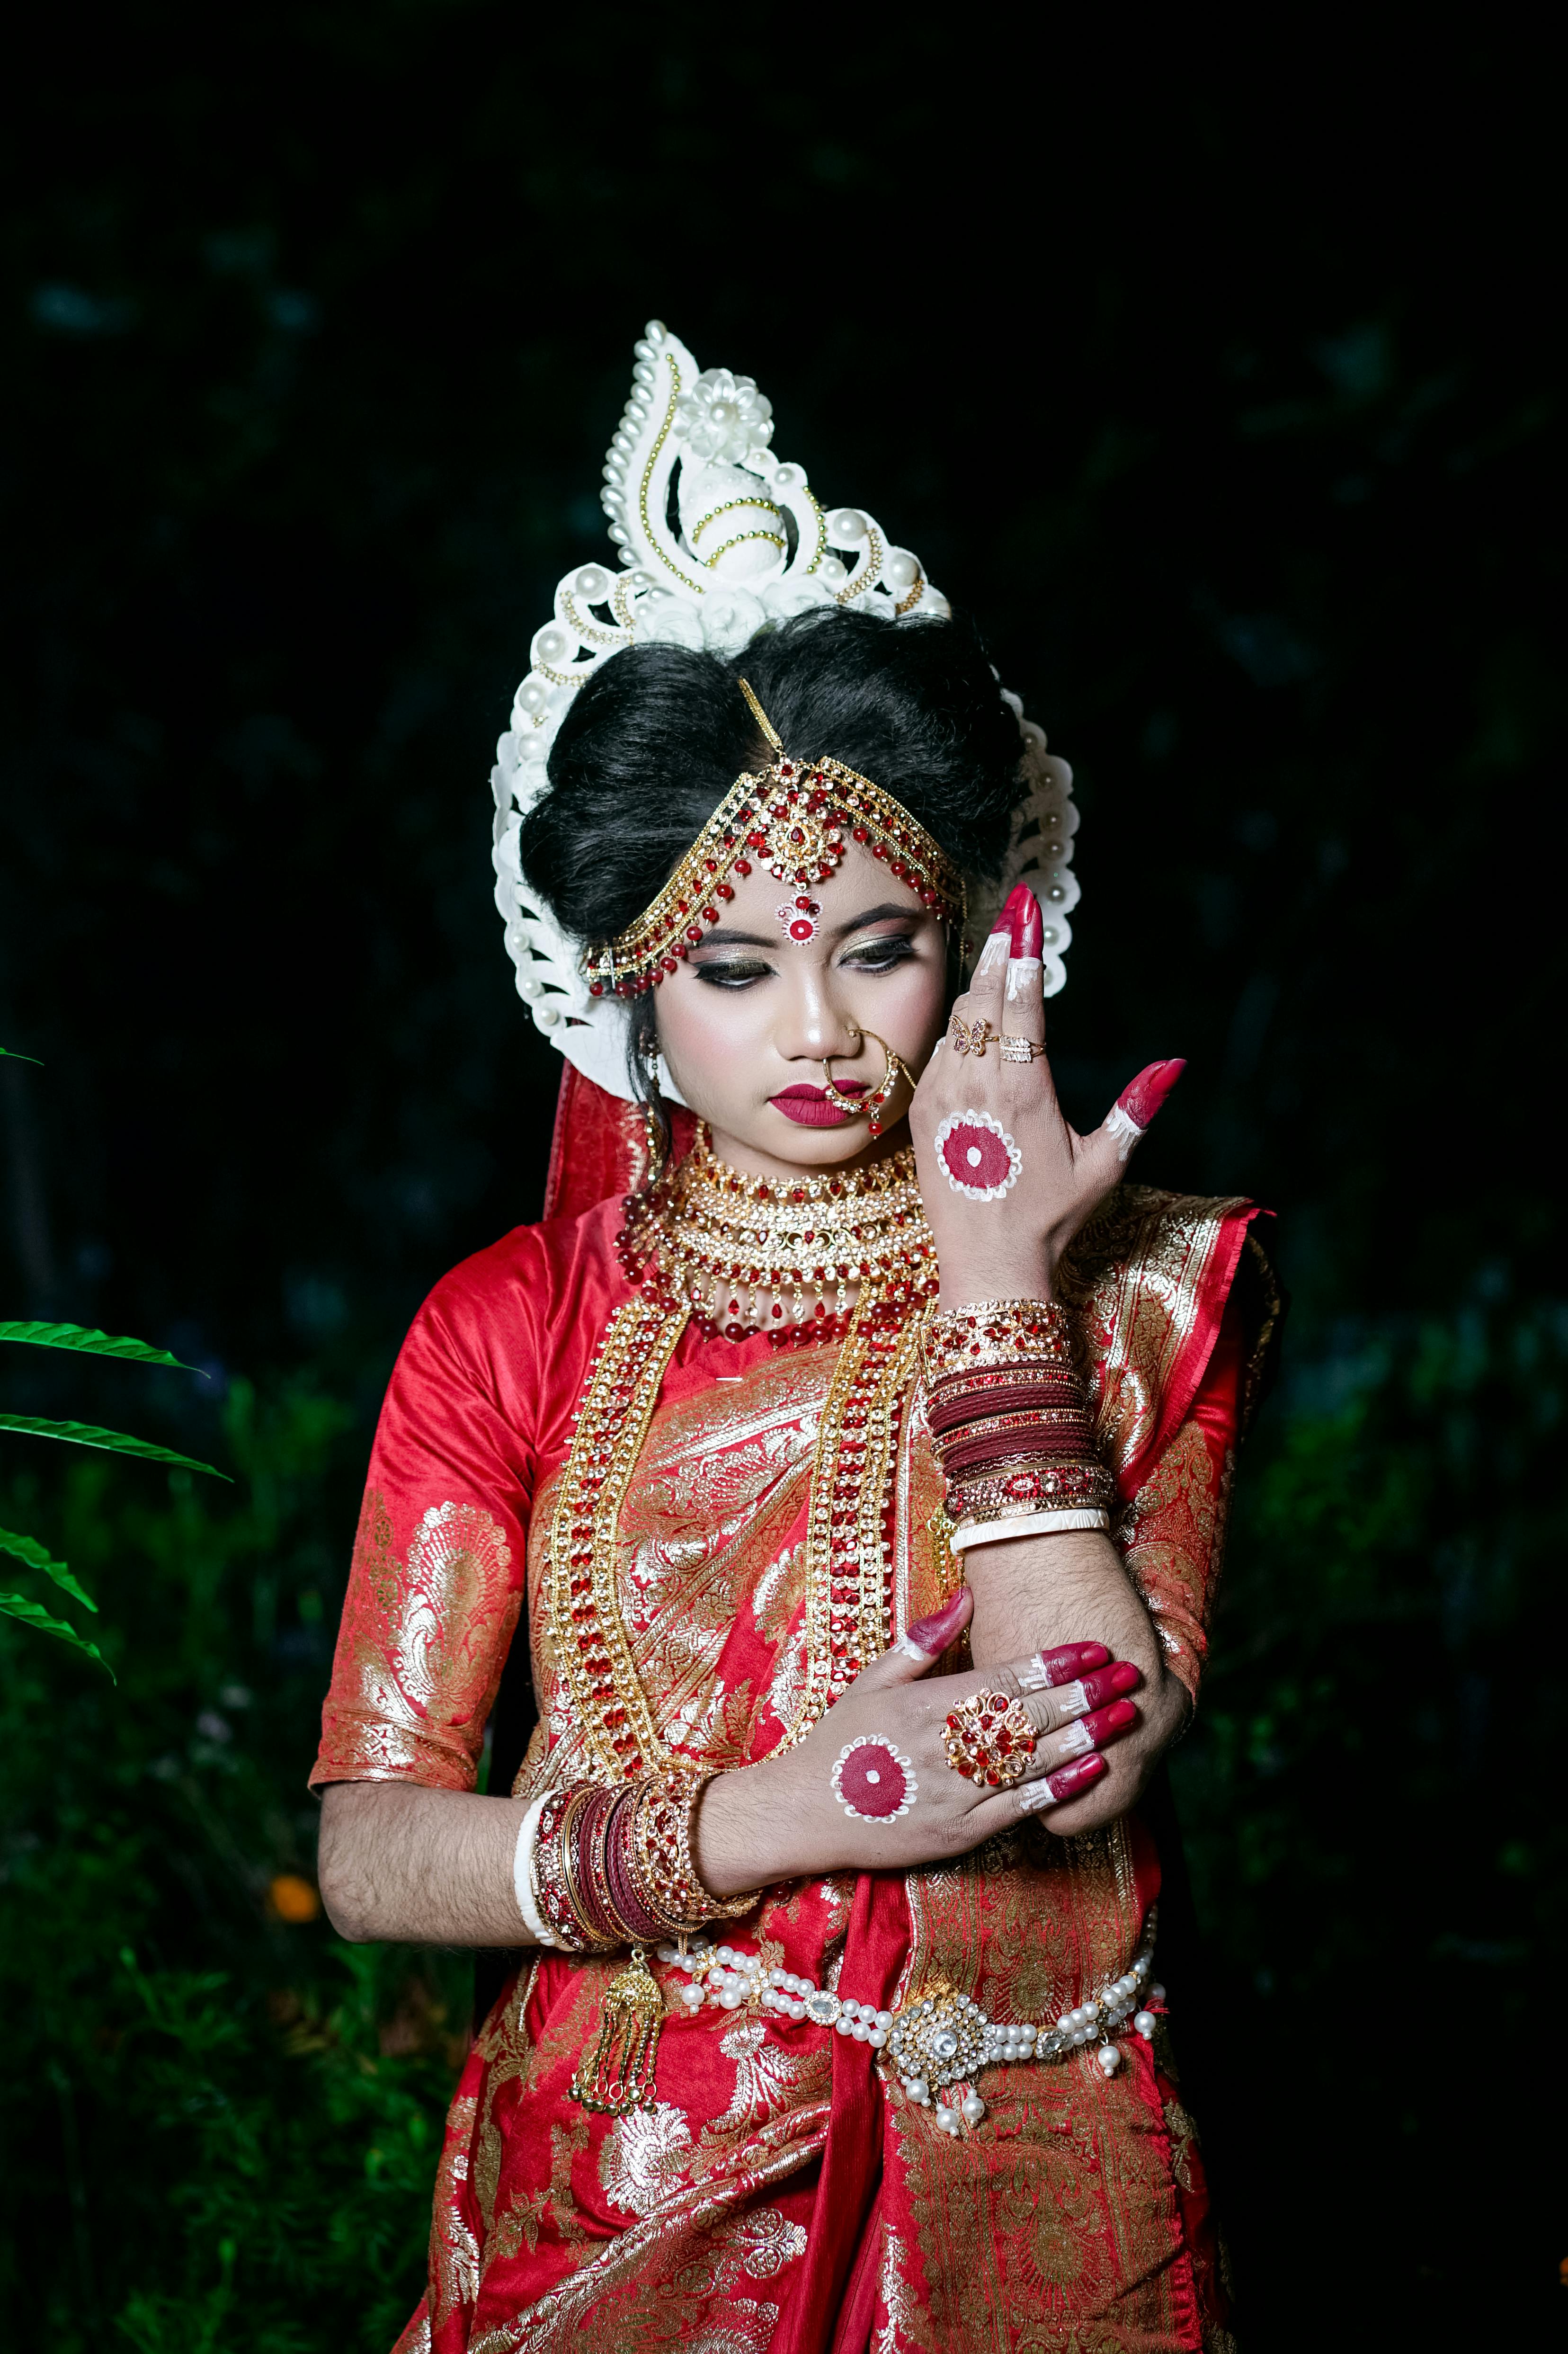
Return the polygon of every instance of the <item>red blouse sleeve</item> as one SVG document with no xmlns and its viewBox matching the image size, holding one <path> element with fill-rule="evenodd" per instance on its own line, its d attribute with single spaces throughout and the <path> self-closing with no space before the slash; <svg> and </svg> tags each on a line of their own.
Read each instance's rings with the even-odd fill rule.
<svg viewBox="0 0 1568 2354">
<path fill-rule="evenodd" d="M 518 1617 L 538 1446 L 539 1355 L 523 1236 L 453 1271 L 421 1307 L 397 1359 L 376 1434 L 313 1782 L 396 1779 L 466 1791 L 474 1787 L 486 1722 Z"/>
<path fill-rule="evenodd" d="M 1195 1698 L 1208 1648 L 1207 1633 L 1221 1568 L 1236 1448 L 1258 1391 L 1261 1368 L 1277 1320 L 1278 1301 L 1262 1314 L 1249 1267 L 1229 1292 L 1216 1341 L 1192 1405 L 1137 1490 L 1117 1535 L 1129 1574 L 1150 1610 L 1170 1667 Z"/>
</svg>

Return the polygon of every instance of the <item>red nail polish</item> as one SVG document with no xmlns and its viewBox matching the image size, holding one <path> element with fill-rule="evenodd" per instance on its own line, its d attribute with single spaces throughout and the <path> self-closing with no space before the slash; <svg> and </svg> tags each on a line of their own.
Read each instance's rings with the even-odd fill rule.
<svg viewBox="0 0 1568 2354">
<path fill-rule="evenodd" d="M 1040 904 L 1032 890 L 1021 885 L 1023 899 L 1014 928 L 1013 955 L 1018 958 L 1038 960 L 1042 958 L 1044 925 Z"/>
<path fill-rule="evenodd" d="M 1054 1797 L 1060 1802 L 1081 1794 L 1108 1771 L 1106 1759 L 1097 1751 L 1058 1770 L 1047 1777 L 1047 1785 Z"/>
<path fill-rule="evenodd" d="M 1104 1665 L 1111 1657 L 1106 1646 L 1097 1643 L 1071 1643 L 1039 1655 L 1047 1688 L 1053 1688 L 1076 1680 L 1086 1671 Z"/>
<path fill-rule="evenodd" d="M 1150 1065 L 1137 1076 L 1118 1099 L 1118 1108 L 1140 1129 L 1147 1129 L 1176 1085 L 1186 1066 L 1185 1058 L 1173 1058 Z"/>
<path fill-rule="evenodd" d="M 1018 928 L 1023 898 L 1032 896 L 1024 885 L 1016 885 L 1010 894 L 1000 913 L 993 928 L 994 933 L 1005 931 L 1009 934 L 1010 954 L 1016 955 L 1021 952 L 1018 948 Z"/>
<path fill-rule="evenodd" d="M 933 1657 L 938 1656 L 955 1638 L 965 1619 L 969 1596 L 967 1585 L 961 1585 L 938 1610 L 911 1625 L 907 1630 L 907 1639 Z"/>
<path fill-rule="evenodd" d="M 1138 1720 L 1139 1711 L 1133 1703 L 1125 1700 L 1119 1700 L 1079 1721 L 1083 1730 L 1088 1734 L 1096 1745 L 1126 1731 Z"/>
<path fill-rule="evenodd" d="M 1118 1661 L 1099 1672 L 1085 1676 L 1083 1680 L 1085 1694 L 1093 1709 L 1137 1688 L 1141 1680 L 1140 1672 L 1133 1663 Z"/>
</svg>

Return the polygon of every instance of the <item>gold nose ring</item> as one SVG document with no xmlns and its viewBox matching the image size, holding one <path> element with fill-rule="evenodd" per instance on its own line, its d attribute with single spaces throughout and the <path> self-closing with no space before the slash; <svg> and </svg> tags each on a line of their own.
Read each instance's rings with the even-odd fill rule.
<svg viewBox="0 0 1568 2354">
<path fill-rule="evenodd" d="M 914 1083 L 904 1063 L 887 1043 L 875 1034 L 863 1032 L 852 1023 L 850 1027 L 858 1044 L 869 1035 L 883 1049 L 886 1062 L 883 1078 L 864 1096 L 846 1096 L 839 1091 L 832 1077 L 832 1057 L 820 1057 L 824 1070 L 824 1093 L 832 1105 L 854 1116 L 869 1115 L 870 1135 L 880 1137 L 885 1124 L 880 1115 L 895 1089 L 899 1076 L 908 1079 L 913 1091 Z"/>
</svg>

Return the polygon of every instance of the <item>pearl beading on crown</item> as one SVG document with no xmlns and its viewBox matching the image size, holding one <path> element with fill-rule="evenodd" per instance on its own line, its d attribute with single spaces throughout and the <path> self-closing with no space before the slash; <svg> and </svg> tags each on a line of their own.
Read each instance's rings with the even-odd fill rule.
<svg viewBox="0 0 1568 2354">
<path fill-rule="evenodd" d="M 733 655 L 764 627 L 801 611 L 837 605 L 879 615 L 892 624 L 947 615 L 950 609 L 911 550 L 896 546 L 863 509 L 821 507 L 800 468 L 773 455 L 771 407 L 751 378 L 723 369 L 703 371 L 682 341 L 655 319 L 636 345 L 631 391 L 605 461 L 602 499 L 620 569 L 586 563 L 559 581 L 552 619 L 537 631 L 493 769 L 495 895 L 519 988 L 539 1029 L 582 1071 L 613 1094 L 630 1097 L 623 1020 L 611 1001 L 592 994 L 581 966 L 582 943 L 569 939 L 522 871 L 517 842 L 522 820 L 546 790 L 549 748 L 578 687 L 606 661 L 632 643 L 668 642 Z M 1001 887 L 970 890 L 970 917 L 978 938 L 1015 882 L 1027 881 L 1044 911 L 1044 987 L 1048 996 L 1062 989 L 1077 884 L 1070 864 L 1077 820 L 1067 764 L 1047 753 L 1043 731 L 1023 717 L 1020 699 L 998 687 L 1019 720 L 1021 799 Z"/>
</svg>

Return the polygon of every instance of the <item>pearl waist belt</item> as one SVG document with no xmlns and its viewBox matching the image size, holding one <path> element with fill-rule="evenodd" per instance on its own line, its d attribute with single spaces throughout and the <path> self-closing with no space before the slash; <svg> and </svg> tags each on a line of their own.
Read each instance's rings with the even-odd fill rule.
<svg viewBox="0 0 1568 2354">
<path fill-rule="evenodd" d="M 657 1958 L 687 1976 L 678 1999 L 693 2016 L 706 2006 L 730 2012 L 745 2008 L 767 2010 L 783 2021 L 811 2022 L 884 2051 L 907 2097 L 920 2106 L 935 2106 L 936 2123 L 950 2136 L 979 2125 L 988 2112 L 973 2080 L 989 2066 L 1062 2061 L 1095 2044 L 1097 2062 L 1107 2076 L 1116 2073 L 1124 2057 L 1112 2033 L 1128 2020 L 1146 2041 L 1155 2034 L 1156 2018 L 1145 2002 L 1164 2000 L 1164 1988 L 1151 1984 L 1153 1915 L 1148 1943 L 1122 1975 L 1049 2025 L 994 2021 L 973 1999 L 939 1981 L 892 2011 L 842 1998 L 807 1977 L 764 1966 L 759 1956 L 697 1936 L 684 1952 L 669 1945 L 660 1947 Z"/>
</svg>

